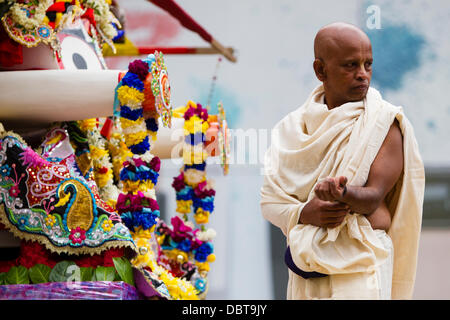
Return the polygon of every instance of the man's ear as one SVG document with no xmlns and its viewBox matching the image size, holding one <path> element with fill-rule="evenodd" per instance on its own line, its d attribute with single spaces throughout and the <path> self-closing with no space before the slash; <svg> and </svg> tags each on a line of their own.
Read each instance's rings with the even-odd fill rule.
<svg viewBox="0 0 450 320">
<path fill-rule="evenodd" d="M 314 70 L 317 78 L 318 78 L 319 81 L 323 82 L 326 78 L 326 73 L 324 64 L 322 60 L 320 59 L 315 59 L 313 65 Z"/>
</svg>

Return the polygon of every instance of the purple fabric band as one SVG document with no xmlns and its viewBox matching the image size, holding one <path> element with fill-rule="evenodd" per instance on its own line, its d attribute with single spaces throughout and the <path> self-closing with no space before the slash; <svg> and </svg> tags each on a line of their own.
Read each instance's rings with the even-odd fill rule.
<svg viewBox="0 0 450 320">
<path fill-rule="evenodd" d="M 317 272 L 306 272 L 298 268 L 295 264 L 292 258 L 291 252 L 290 251 L 290 247 L 288 246 L 285 252 L 285 262 L 288 267 L 291 271 L 305 279 L 314 278 L 324 277 L 328 275 L 324 274 Z"/>
</svg>

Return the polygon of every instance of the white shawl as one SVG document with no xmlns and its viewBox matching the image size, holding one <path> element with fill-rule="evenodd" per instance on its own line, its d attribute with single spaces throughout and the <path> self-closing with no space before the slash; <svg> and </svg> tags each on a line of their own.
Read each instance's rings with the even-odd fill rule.
<svg viewBox="0 0 450 320">
<path fill-rule="evenodd" d="M 383 100 L 377 90 L 370 88 L 364 101 L 347 103 L 331 110 L 323 103 L 323 86 L 319 86 L 312 93 L 304 105 L 286 116 L 273 128 L 271 145 L 266 153 L 264 182 L 261 192 L 261 208 L 264 217 L 282 230 L 287 239 L 295 264 L 304 271 L 316 271 L 330 275 L 331 298 L 377 298 L 376 292 L 367 292 L 365 284 L 377 266 L 387 257 L 387 252 L 364 215 L 349 213 L 339 227 L 326 229 L 297 223 L 304 204 L 314 197 L 314 188 L 317 182 L 326 177 L 347 176 L 349 185 L 365 186 L 371 166 L 394 120 L 398 120 L 403 137 L 404 159 L 404 171 L 393 191 L 388 194 L 388 208 L 394 215 L 388 234 L 391 238 L 394 246 L 394 263 L 392 293 L 392 299 L 408 299 L 412 297 L 416 270 L 418 247 L 421 225 L 424 190 L 424 169 L 412 127 L 400 107 L 394 106 Z M 306 281 L 290 271 L 288 298 L 303 297 L 297 292 L 299 286 L 291 282 Z"/>
</svg>

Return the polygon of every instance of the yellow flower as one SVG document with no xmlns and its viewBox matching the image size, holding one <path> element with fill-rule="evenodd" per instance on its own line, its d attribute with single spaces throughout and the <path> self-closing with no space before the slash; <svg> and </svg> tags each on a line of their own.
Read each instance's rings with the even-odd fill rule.
<svg viewBox="0 0 450 320">
<path fill-rule="evenodd" d="M 209 127 L 209 123 L 205 121 L 204 121 L 196 115 L 195 115 L 190 118 L 190 119 L 185 121 L 184 126 L 184 134 L 187 135 L 201 132 L 206 133 Z"/>
<path fill-rule="evenodd" d="M 117 200 L 112 199 L 108 199 L 106 202 L 110 207 L 115 209 L 117 201 Z"/>
<path fill-rule="evenodd" d="M 137 121 L 127 119 L 122 117 L 121 116 L 120 120 L 122 128 L 128 128 L 132 126 L 139 126 L 139 127 L 143 125 L 144 119 L 141 117 L 136 120 Z"/>
<path fill-rule="evenodd" d="M 137 191 L 141 191 L 144 192 L 155 187 L 151 180 L 145 181 L 136 181 L 126 180 L 124 181 L 123 182 L 123 191 L 126 192 L 132 192 L 137 193 Z"/>
<path fill-rule="evenodd" d="M 132 236 L 135 241 L 136 241 L 139 239 L 143 239 L 146 241 L 148 241 L 152 236 L 152 232 L 148 229 L 144 229 L 140 226 L 136 228 L 135 227 L 135 232 L 132 232 Z"/>
<path fill-rule="evenodd" d="M 208 254 L 207 261 L 209 262 L 213 262 L 217 259 L 216 258 L 215 254 L 210 254 L 209 256 Z"/>
<path fill-rule="evenodd" d="M 143 141 L 147 135 L 147 132 L 145 131 L 134 133 L 125 135 L 125 144 L 128 146 L 136 145 Z"/>
<path fill-rule="evenodd" d="M 126 86 L 121 86 L 117 91 L 119 100 L 122 105 L 126 105 L 130 107 L 134 106 L 141 103 L 144 99 L 144 93 L 141 92 L 134 88 Z"/>
<path fill-rule="evenodd" d="M 45 222 L 47 226 L 52 227 L 53 227 L 53 226 L 56 222 L 56 217 L 53 215 L 49 215 L 45 218 Z"/>
<path fill-rule="evenodd" d="M 151 260 L 151 255 L 149 252 L 143 255 L 141 254 L 138 255 L 131 261 L 133 265 L 137 267 L 144 266 L 148 266 Z"/>
<path fill-rule="evenodd" d="M 162 244 L 164 241 L 166 237 L 166 235 L 164 234 L 162 235 L 160 235 L 156 237 L 159 245 L 163 245 Z"/>
<path fill-rule="evenodd" d="M 100 159 L 100 158 L 105 156 L 109 153 L 106 150 L 99 148 L 93 145 L 89 145 L 90 149 L 91 157 L 94 159 Z"/>
<path fill-rule="evenodd" d="M 209 211 L 205 211 L 201 208 L 198 208 L 194 215 L 194 218 L 197 224 L 203 224 L 208 223 L 209 219 L 210 212 Z"/>
<path fill-rule="evenodd" d="M 94 126 L 95 128 L 97 124 L 97 119 L 95 118 L 90 118 L 92 119 L 88 119 L 79 121 L 80 128 L 84 131 L 90 130 L 89 131 L 93 130 Z"/>
<path fill-rule="evenodd" d="M 191 212 L 192 200 L 178 200 L 176 201 L 177 205 L 176 211 L 180 213 L 189 213 Z"/>
<path fill-rule="evenodd" d="M 95 172 L 95 180 L 100 189 L 106 186 L 109 181 L 113 179 L 113 174 L 111 170 L 109 168 L 108 170 L 105 174 L 101 173 Z"/>
<path fill-rule="evenodd" d="M 197 147 L 185 146 L 183 148 L 183 158 L 184 164 L 192 165 L 193 164 L 200 164 L 204 162 L 205 162 L 208 157 L 208 153 L 201 148 Z"/>
<path fill-rule="evenodd" d="M 210 267 L 208 262 L 197 262 L 195 263 L 198 268 L 199 273 L 200 272 L 204 271 L 208 272 L 210 271 Z"/>
<path fill-rule="evenodd" d="M 152 141 L 156 141 L 157 137 L 157 132 L 152 131 L 148 130 L 147 133 L 150 137 L 151 135 Z"/>
<path fill-rule="evenodd" d="M 111 220 L 109 219 L 103 221 L 102 226 L 103 230 L 107 232 L 110 232 L 113 226 L 113 224 Z"/>
</svg>

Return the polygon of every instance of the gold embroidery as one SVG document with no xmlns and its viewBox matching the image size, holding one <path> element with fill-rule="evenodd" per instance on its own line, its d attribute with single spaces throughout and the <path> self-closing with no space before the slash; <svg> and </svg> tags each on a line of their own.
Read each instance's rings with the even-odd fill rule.
<svg viewBox="0 0 450 320">
<path fill-rule="evenodd" d="M 0 204 L 0 222 L 5 226 L 7 230 L 20 239 L 30 241 L 36 241 L 44 246 L 52 252 L 59 254 L 68 254 L 79 255 L 88 254 L 93 255 L 100 254 L 107 250 L 115 248 L 125 248 L 126 250 L 125 254 L 127 258 L 132 259 L 137 256 L 138 252 L 137 248 L 134 242 L 130 240 L 124 241 L 115 240 L 104 243 L 100 246 L 95 248 L 87 247 L 83 246 L 83 247 L 74 248 L 69 246 L 63 247 L 58 247 L 51 243 L 51 242 L 45 235 L 36 235 L 21 231 L 11 223 L 7 217 L 6 213 L 2 204 Z"/>
<path fill-rule="evenodd" d="M 62 205 L 59 202 L 66 203 L 70 194 L 65 191 L 68 187 L 72 187 L 73 193 L 71 197 L 72 202 L 69 206 L 67 216 L 67 225 L 70 231 L 71 230 L 79 227 L 86 231 L 90 228 L 94 219 L 93 208 L 93 201 L 95 201 L 92 197 L 90 191 L 79 181 L 75 179 L 67 179 L 58 188 L 58 196 L 61 200 L 54 206 Z"/>
<path fill-rule="evenodd" d="M 87 153 L 80 154 L 82 155 L 76 157 L 76 161 L 79 168 L 82 173 L 83 176 L 86 176 L 87 173 L 92 166 L 92 161 L 89 153 L 85 152 Z"/>
</svg>

